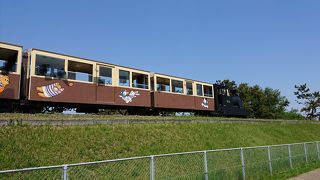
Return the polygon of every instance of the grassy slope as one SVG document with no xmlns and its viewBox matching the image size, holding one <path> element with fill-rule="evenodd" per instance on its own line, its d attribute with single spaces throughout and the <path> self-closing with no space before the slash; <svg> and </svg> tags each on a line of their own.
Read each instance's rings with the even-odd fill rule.
<svg viewBox="0 0 320 180">
<path fill-rule="evenodd" d="M 58 114 L 60 113 L 54 114 L 31 114 L 9 113 L 4 113 L 2 114 L 1 115 L 0 120 L 142 120 L 140 121 L 147 120 L 197 120 L 210 119 L 214 120 L 221 119 L 241 119 L 239 118 L 230 118 L 212 117 L 190 116 L 170 116 L 166 117 L 156 116 L 133 116 L 111 115 L 106 115 L 84 114 Z"/>
<path fill-rule="evenodd" d="M 293 125 L 285 124 L 251 124 L 229 123 L 193 123 L 191 124 L 147 124 L 125 125 L 107 125 L 85 126 L 40 126 L 36 127 L 28 126 L 8 126 L 0 128 L 0 169 L 8 169 L 59 164 L 110 159 L 124 157 L 136 156 L 197 150 L 251 146 L 272 144 L 289 143 L 318 140 L 320 139 L 320 125 L 304 124 L 297 124 Z"/>
<path fill-rule="evenodd" d="M 60 113 L 54 114 L 31 114 L 9 113 L 1 113 L 0 116 L 0 120 L 130 120 L 137 120 L 141 121 L 152 120 L 183 120 L 187 121 L 192 120 L 260 120 L 258 119 L 245 118 L 223 117 L 216 117 L 196 116 L 169 116 L 165 117 L 161 116 L 135 116 L 131 115 L 127 116 L 117 115 L 106 115 L 84 114 L 58 114 Z M 298 122 L 301 123 L 309 123 L 312 121 L 304 121 L 302 120 Z M 274 119 L 274 121 L 285 121 L 285 119 Z"/>
</svg>

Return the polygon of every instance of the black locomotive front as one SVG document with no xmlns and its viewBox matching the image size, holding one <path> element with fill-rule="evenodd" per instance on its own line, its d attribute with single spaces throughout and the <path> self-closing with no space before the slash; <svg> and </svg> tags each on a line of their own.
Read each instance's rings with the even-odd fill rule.
<svg viewBox="0 0 320 180">
<path fill-rule="evenodd" d="M 214 87 L 215 96 L 216 112 L 217 112 L 223 116 L 231 116 L 242 117 L 246 117 L 249 115 L 248 114 L 247 110 L 243 107 L 243 103 L 239 95 L 236 90 L 232 89 L 228 89 L 226 86 L 215 84 Z"/>
</svg>

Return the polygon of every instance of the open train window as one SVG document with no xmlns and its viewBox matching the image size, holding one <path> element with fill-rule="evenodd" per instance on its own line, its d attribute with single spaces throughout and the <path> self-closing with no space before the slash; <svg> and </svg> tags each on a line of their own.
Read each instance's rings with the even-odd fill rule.
<svg viewBox="0 0 320 180">
<path fill-rule="evenodd" d="M 157 91 L 171 92 L 170 91 L 170 79 L 157 77 L 157 83 L 156 81 L 157 85 Z"/>
<path fill-rule="evenodd" d="M 132 87 L 146 89 L 150 88 L 148 86 L 148 75 L 136 73 L 132 72 Z"/>
<path fill-rule="evenodd" d="M 221 95 L 226 95 L 226 89 L 220 88 L 222 89 L 218 89 L 218 94 Z"/>
<path fill-rule="evenodd" d="M 186 85 L 186 89 L 187 93 L 186 91 L 187 95 L 193 95 L 193 83 L 191 82 L 187 82 Z"/>
<path fill-rule="evenodd" d="M 112 68 L 106 67 L 105 67 L 100 66 L 99 69 L 99 74 L 98 83 L 104 85 L 112 85 Z"/>
<path fill-rule="evenodd" d="M 80 62 L 73 61 L 69 60 L 68 63 L 68 79 L 76 80 L 80 81 L 91 82 L 93 81 L 92 75 L 93 70 L 93 66 L 92 64 L 88 64 Z"/>
<path fill-rule="evenodd" d="M 130 87 L 130 73 L 129 71 L 119 70 L 119 85 L 121 86 L 125 86 Z"/>
<path fill-rule="evenodd" d="M 184 93 L 183 88 L 183 81 L 175 80 L 171 80 L 172 86 L 172 92 L 176 93 L 180 93 L 183 94 Z"/>
<path fill-rule="evenodd" d="M 50 77 L 62 78 L 65 74 L 65 70 L 64 68 L 65 64 L 65 60 L 63 59 L 56 58 L 40 55 L 36 55 L 35 71 L 35 75 Z"/>
<path fill-rule="evenodd" d="M 0 71 L 3 71 L 16 72 L 17 60 L 18 55 L 18 51 L 9 49 L 1 48 L 0 49 Z"/>
<path fill-rule="evenodd" d="M 199 96 L 203 96 L 203 92 L 202 85 L 200 84 L 196 84 L 197 95 Z"/>
<path fill-rule="evenodd" d="M 210 86 L 204 85 L 204 96 L 209 97 L 213 97 L 212 91 L 213 93 L 212 89 L 212 86 Z"/>
</svg>

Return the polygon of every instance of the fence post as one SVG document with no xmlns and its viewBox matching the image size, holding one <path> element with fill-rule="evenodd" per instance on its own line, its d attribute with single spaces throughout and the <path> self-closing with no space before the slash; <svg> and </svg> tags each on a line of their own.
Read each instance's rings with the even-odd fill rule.
<svg viewBox="0 0 320 180">
<path fill-rule="evenodd" d="M 289 144 L 288 147 L 288 153 L 290 166 L 291 170 L 293 167 L 292 162 L 291 149 L 291 144 Z"/>
<path fill-rule="evenodd" d="M 268 151 L 268 155 L 269 167 L 270 174 L 272 177 L 272 164 L 271 155 L 270 146 L 267 147 Z"/>
<path fill-rule="evenodd" d="M 154 174 L 154 156 L 151 156 L 150 159 L 150 180 L 154 180 L 155 179 Z"/>
<path fill-rule="evenodd" d="M 317 150 L 317 154 L 318 160 L 320 160 L 320 156 L 319 147 L 319 142 L 316 142 Z"/>
<path fill-rule="evenodd" d="M 243 180 L 245 180 L 245 165 L 243 152 L 243 148 L 239 149 L 241 150 L 240 153 L 241 158 L 242 170 L 242 174 Z"/>
<path fill-rule="evenodd" d="M 304 143 L 304 150 L 306 163 L 308 163 L 307 149 L 307 145 L 308 144 Z"/>
<path fill-rule="evenodd" d="M 208 162 L 207 155 L 207 151 L 204 151 L 204 165 L 205 171 L 204 176 L 205 174 L 205 180 L 208 180 Z"/>
<path fill-rule="evenodd" d="M 65 165 L 63 167 L 63 180 L 67 180 L 68 178 L 68 171 L 67 173 L 68 169 L 68 167 L 69 166 Z"/>
</svg>

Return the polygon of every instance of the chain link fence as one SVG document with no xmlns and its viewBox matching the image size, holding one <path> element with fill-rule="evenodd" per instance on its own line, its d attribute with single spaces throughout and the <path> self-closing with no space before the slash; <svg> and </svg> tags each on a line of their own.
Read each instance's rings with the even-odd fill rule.
<svg viewBox="0 0 320 180">
<path fill-rule="evenodd" d="M 295 167 L 300 166 L 308 162 L 320 160 L 319 141 L 314 142 L 310 142 L 290 144 L 250 147 L 226 149 L 200 151 L 139 157 L 110 160 L 55 166 L 51 166 L 0 171 L 0 179 L 22 179 L 24 180 L 33 179 L 73 180 L 80 179 L 148 179 L 152 180 L 157 179 L 206 179 L 256 179 L 287 171 Z"/>
</svg>

